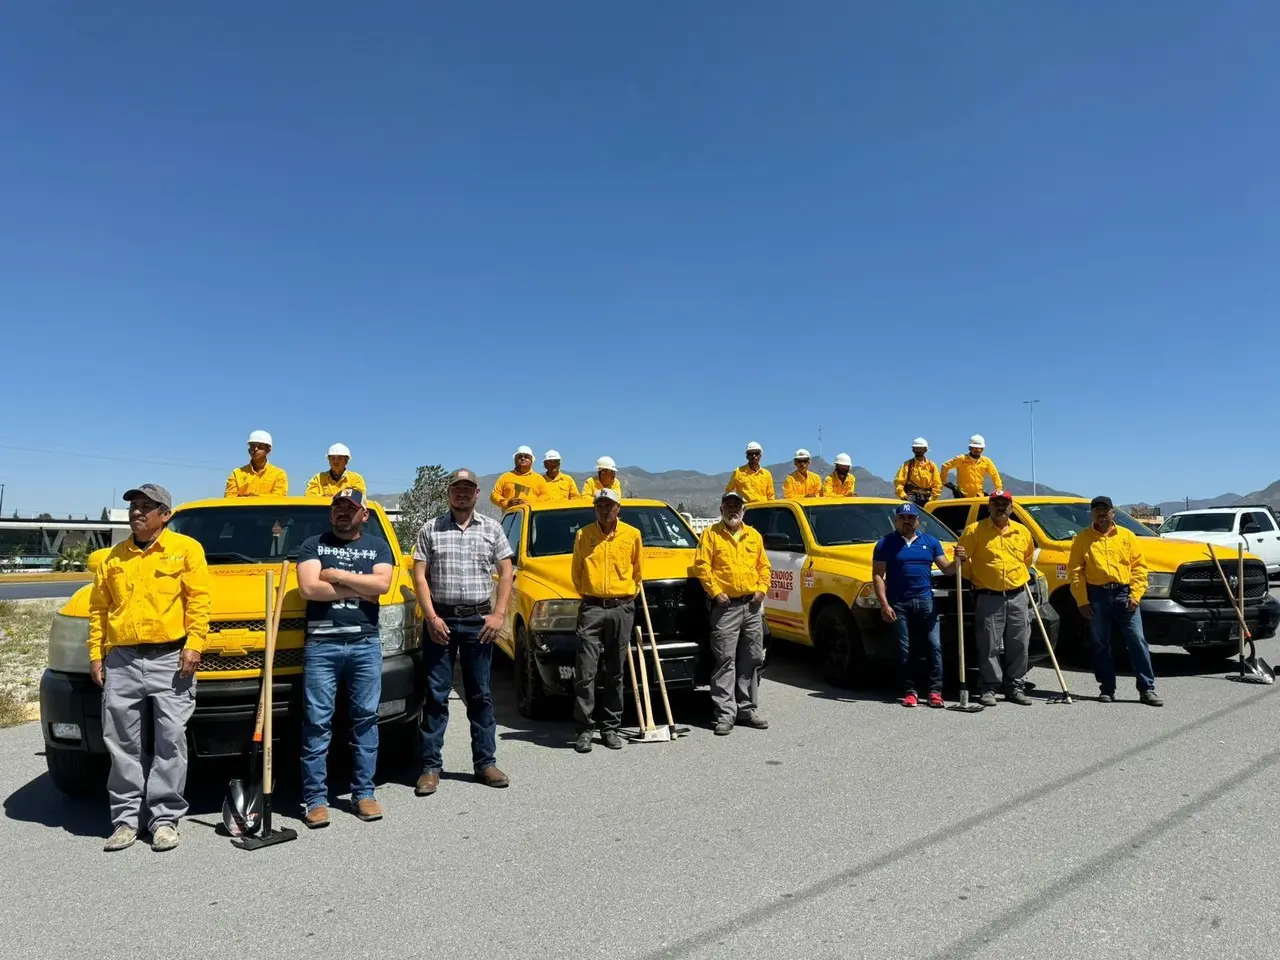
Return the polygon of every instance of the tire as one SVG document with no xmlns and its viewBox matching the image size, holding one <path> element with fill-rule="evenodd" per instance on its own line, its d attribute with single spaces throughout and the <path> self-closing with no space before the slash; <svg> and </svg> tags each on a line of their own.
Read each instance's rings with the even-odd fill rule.
<svg viewBox="0 0 1280 960">
<path fill-rule="evenodd" d="M 1068 587 L 1062 587 L 1050 596 L 1050 604 L 1059 615 L 1060 623 L 1058 639 L 1055 649 L 1055 653 L 1060 662 L 1067 663 L 1077 666 L 1092 666 L 1092 641 L 1089 634 L 1087 623 L 1081 615 Z M 1123 642 L 1119 646 L 1123 652 Z"/>
<path fill-rule="evenodd" d="M 520 715 L 531 720 L 549 720 L 554 712 L 555 699 L 546 689 L 537 667 L 533 645 L 525 627 L 521 624 L 516 627 L 514 664 L 517 710 Z"/>
<path fill-rule="evenodd" d="M 819 672 L 825 682 L 833 686 L 847 688 L 855 687 L 862 678 L 865 658 L 860 634 L 850 612 L 838 603 L 829 602 L 818 611 L 814 623 L 814 645 Z"/>
<path fill-rule="evenodd" d="M 76 797 L 94 796 L 105 788 L 106 766 L 104 759 L 76 750 L 66 750 L 47 746 L 45 752 L 46 763 L 49 775 L 56 789 L 65 795 Z"/>
</svg>

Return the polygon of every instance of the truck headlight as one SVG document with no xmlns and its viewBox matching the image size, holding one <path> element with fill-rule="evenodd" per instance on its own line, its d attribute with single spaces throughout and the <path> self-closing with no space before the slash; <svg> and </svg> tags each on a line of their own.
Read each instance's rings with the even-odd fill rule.
<svg viewBox="0 0 1280 960">
<path fill-rule="evenodd" d="M 1156 599 L 1167 599 L 1170 595 L 1174 574 L 1170 573 L 1149 573 L 1146 596 Z"/>
<path fill-rule="evenodd" d="M 382 607 L 379 613 L 379 630 L 382 655 L 386 657 L 403 653 L 418 647 L 421 640 L 413 614 L 415 603 L 399 603 Z"/>
<path fill-rule="evenodd" d="M 875 592 L 873 582 L 868 582 L 862 587 L 854 601 L 855 605 L 861 608 L 868 609 L 880 609 L 880 602 Z"/>
<path fill-rule="evenodd" d="M 90 664 L 87 645 L 89 633 L 89 622 L 87 618 L 66 616 L 58 612 L 54 617 L 50 630 L 48 649 L 48 667 L 53 670 L 70 673 L 88 673 Z"/>
<path fill-rule="evenodd" d="M 529 625 L 532 632 L 570 632 L 576 629 L 579 610 L 581 605 L 579 600 L 561 600 L 542 600 L 534 604 Z"/>
</svg>

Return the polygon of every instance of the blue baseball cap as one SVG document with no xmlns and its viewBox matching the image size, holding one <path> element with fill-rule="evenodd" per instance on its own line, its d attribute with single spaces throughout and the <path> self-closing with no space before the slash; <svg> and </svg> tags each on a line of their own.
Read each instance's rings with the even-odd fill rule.
<svg viewBox="0 0 1280 960">
<path fill-rule="evenodd" d="M 895 516 L 919 516 L 920 512 L 919 508 L 913 503 L 905 502 L 898 506 L 895 511 Z"/>
<path fill-rule="evenodd" d="M 336 493 L 332 499 L 331 504 L 336 504 L 342 500 L 350 500 L 354 502 L 359 506 L 364 507 L 364 497 L 362 492 L 358 488 L 345 488 Z"/>
</svg>

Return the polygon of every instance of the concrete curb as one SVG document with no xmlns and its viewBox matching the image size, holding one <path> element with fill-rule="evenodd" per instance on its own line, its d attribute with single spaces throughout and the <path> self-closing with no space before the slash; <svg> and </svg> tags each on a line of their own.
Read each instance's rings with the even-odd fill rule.
<svg viewBox="0 0 1280 960">
<path fill-rule="evenodd" d="M 93 574 L 86 571 L 79 572 L 31 573 L 0 574 L 0 585 L 11 583 L 71 582 L 82 582 L 87 583 L 93 581 Z"/>
</svg>

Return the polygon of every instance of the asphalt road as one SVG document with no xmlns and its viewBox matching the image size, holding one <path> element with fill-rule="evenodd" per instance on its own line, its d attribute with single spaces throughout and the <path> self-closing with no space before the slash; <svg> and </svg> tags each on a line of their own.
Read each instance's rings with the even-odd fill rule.
<svg viewBox="0 0 1280 960">
<path fill-rule="evenodd" d="M 42 582 L 0 583 L 0 600 L 5 600 L 55 598 L 69 598 L 88 581 L 72 581 L 70 582 Z"/>
<path fill-rule="evenodd" d="M 514 780 L 510 790 L 494 790 L 470 783 L 466 718 L 456 702 L 445 754 L 449 774 L 436 797 L 416 799 L 403 776 L 379 787 L 387 818 L 367 825 L 340 811 L 329 829 L 259 853 L 240 852 L 213 831 L 228 769 L 204 769 L 193 784 L 193 812 L 178 850 L 161 856 L 140 844 L 118 855 L 99 852 L 108 827 L 104 801 L 76 803 L 56 795 L 45 776 L 36 726 L 0 731 L 1 884 L 0 957 L 81 956 L 89 943 L 102 958 L 400 956 L 436 954 L 459 958 L 851 958 L 1076 957 L 1247 958 L 1274 955 L 1280 924 L 1276 909 L 1280 872 L 1274 851 L 1280 808 L 1280 751 L 1275 742 L 1279 688 L 1229 683 L 1225 664 L 1199 675 L 1183 653 L 1156 653 L 1163 710 L 1137 704 L 1131 682 L 1121 685 L 1126 702 L 996 707 L 975 715 L 901 707 L 876 693 L 846 694 L 823 687 L 800 655 L 774 656 L 761 694 L 772 728 L 713 738 L 702 701 L 677 701 L 694 733 L 681 741 L 576 755 L 568 723 L 528 724 L 516 717 L 507 673 L 496 687 L 500 721 L 499 762 Z M 1071 670 L 1068 681 L 1078 696 L 1097 693 L 1090 676 Z M 1055 686 L 1051 670 L 1035 669 L 1039 697 Z M 296 775 L 290 762 L 280 791 L 296 801 Z M 1265 641 L 1262 655 L 1280 662 L 1280 642 Z"/>
</svg>

